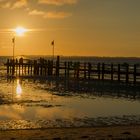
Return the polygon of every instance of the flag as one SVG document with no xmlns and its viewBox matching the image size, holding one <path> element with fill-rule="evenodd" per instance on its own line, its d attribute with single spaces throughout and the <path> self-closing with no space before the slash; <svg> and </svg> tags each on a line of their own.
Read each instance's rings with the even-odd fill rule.
<svg viewBox="0 0 140 140">
<path fill-rule="evenodd" d="M 54 46 L 54 39 L 51 43 L 52 46 Z"/>
<path fill-rule="evenodd" d="M 15 37 L 12 38 L 12 43 L 15 43 Z"/>
</svg>

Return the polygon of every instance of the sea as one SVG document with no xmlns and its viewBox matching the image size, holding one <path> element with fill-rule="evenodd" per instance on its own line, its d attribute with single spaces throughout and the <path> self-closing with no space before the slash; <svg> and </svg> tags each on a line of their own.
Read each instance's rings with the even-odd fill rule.
<svg viewBox="0 0 140 140">
<path fill-rule="evenodd" d="M 140 85 L 134 86 L 132 85 L 120 84 L 109 82 L 103 82 L 97 81 L 89 82 L 60 80 L 56 79 L 45 79 L 25 78 L 19 77 L 11 78 L 7 77 L 6 72 L 6 68 L 4 65 L 8 59 L 13 58 L 10 56 L 0 56 L 0 130 L 33 129 L 50 128 L 73 127 L 89 127 L 100 126 L 121 125 L 136 124 L 140 124 Z M 66 56 L 60 56 L 60 61 L 72 61 L 98 63 L 116 63 L 140 64 L 140 58 L 112 57 L 106 57 Z M 39 59 L 40 57 L 46 59 L 52 59 L 52 56 L 17 56 L 17 58 L 21 58 L 35 60 Z"/>
</svg>

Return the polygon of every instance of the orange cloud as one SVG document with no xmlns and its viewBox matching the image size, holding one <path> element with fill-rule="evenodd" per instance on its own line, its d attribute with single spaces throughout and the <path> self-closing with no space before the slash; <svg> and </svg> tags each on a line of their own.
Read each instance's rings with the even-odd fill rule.
<svg viewBox="0 0 140 140">
<path fill-rule="evenodd" d="M 46 17 L 44 16 L 47 14 L 43 11 L 35 10 L 33 10 L 29 12 L 29 15 L 40 16 Z"/>
<path fill-rule="evenodd" d="M 11 9 L 20 8 L 27 6 L 28 3 L 27 0 L 22 0 L 10 1 L 6 1 L 2 0 L 4 1 L 0 1 L 0 7 L 3 8 L 7 8 Z"/>
<path fill-rule="evenodd" d="M 14 9 L 15 8 L 19 8 L 27 6 L 27 0 L 18 0 L 13 4 L 12 8 Z"/>
<path fill-rule="evenodd" d="M 10 8 L 11 7 L 11 3 L 9 2 L 8 2 L 1 4 L 0 7 L 3 8 Z"/>
<path fill-rule="evenodd" d="M 69 4 L 73 4 L 77 3 L 78 0 L 37 0 L 40 2 L 38 3 L 47 4 L 58 5 L 62 6 L 60 5 Z"/>
<path fill-rule="evenodd" d="M 60 19 L 66 18 L 72 15 L 71 13 L 63 12 L 46 12 L 38 10 L 31 10 L 33 11 L 29 11 L 29 15 L 38 16 L 42 16 L 43 18 L 47 18 Z"/>
</svg>

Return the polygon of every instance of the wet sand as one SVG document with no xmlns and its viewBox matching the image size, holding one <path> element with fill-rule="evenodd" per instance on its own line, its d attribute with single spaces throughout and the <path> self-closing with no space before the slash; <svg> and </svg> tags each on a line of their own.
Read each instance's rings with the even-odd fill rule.
<svg viewBox="0 0 140 140">
<path fill-rule="evenodd" d="M 125 139 L 123 140 L 129 139 L 136 140 L 140 140 L 140 125 L 135 125 L 131 126 L 116 126 L 104 127 L 78 128 L 51 128 L 45 129 L 27 130 L 14 130 L 0 131 L 0 140 L 26 140 L 24 139 L 33 140 L 46 140 L 50 139 L 55 140 L 77 140 L 81 139 L 90 140 L 110 140 Z"/>
</svg>

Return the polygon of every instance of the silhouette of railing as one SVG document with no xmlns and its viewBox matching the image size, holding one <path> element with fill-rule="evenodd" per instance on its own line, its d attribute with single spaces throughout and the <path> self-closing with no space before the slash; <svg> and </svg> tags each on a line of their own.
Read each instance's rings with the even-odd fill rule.
<svg viewBox="0 0 140 140">
<path fill-rule="evenodd" d="M 64 61 L 60 61 L 60 57 L 58 55 L 55 61 L 50 60 L 46 60 L 41 58 L 38 60 L 26 60 L 21 58 L 18 60 L 10 60 L 8 59 L 6 64 L 5 65 L 7 68 L 7 75 L 10 76 L 21 76 L 40 77 L 53 77 L 66 78 L 70 78 L 86 80 L 96 80 L 94 79 L 103 80 L 108 80 L 121 82 L 137 84 L 140 83 L 140 64 L 129 65 L 128 63 L 119 64 L 115 64 L 95 63 L 80 62 Z"/>
</svg>

